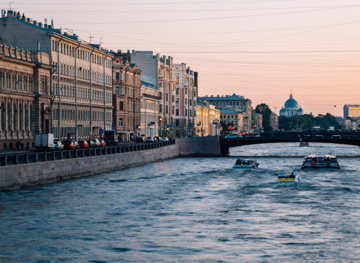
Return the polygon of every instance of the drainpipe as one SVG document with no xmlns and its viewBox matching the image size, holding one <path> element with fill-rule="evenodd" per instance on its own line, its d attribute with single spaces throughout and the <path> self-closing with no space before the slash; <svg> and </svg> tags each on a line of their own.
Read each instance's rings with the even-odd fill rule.
<svg viewBox="0 0 360 263">
<path fill-rule="evenodd" d="M 92 137 L 92 96 L 93 98 L 92 91 L 92 55 L 95 49 L 93 46 L 93 49 L 91 53 L 90 54 L 90 137 L 89 139 L 93 138 Z"/>
<path fill-rule="evenodd" d="M 106 76 L 105 72 L 106 66 L 105 68 L 106 63 L 105 63 L 109 53 L 106 53 L 106 55 L 104 59 L 103 67 L 104 69 L 103 68 L 104 73 L 103 73 L 104 89 L 104 128 L 103 130 L 105 136 L 106 120 Z"/>
<path fill-rule="evenodd" d="M 81 42 L 79 41 L 78 45 L 75 49 L 75 82 L 75 140 L 77 143 L 78 139 L 78 117 L 77 100 L 77 70 L 78 72 L 77 65 L 77 58 L 78 52 L 77 52 L 79 47 L 80 47 Z"/>
<path fill-rule="evenodd" d="M 58 57 L 57 61 L 58 81 L 59 95 L 58 93 L 59 99 L 59 107 L 58 129 L 58 140 L 60 140 L 61 134 L 61 120 L 62 116 L 61 111 L 61 95 L 60 78 L 60 44 L 61 40 L 62 42 L 63 36 L 62 34 L 61 37 L 58 43 Z"/>
</svg>

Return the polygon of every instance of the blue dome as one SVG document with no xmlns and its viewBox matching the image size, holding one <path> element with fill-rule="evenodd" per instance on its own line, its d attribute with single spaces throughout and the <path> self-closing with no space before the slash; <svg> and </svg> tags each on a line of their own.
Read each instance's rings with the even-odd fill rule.
<svg viewBox="0 0 360 263">
<path fill-rule="evenodd" d="M 291 92 L 290 97 L 285 103 L 285 107 L 288 108 L 298 108 L 298 103 L 294 98 L 293 100 L 293 96 Z"/>
<path fill-rule="evenodd" d="M 280 111 L 280 113 L 283 113 L 288 112 L 286 108 L 282 108 Z"/>
<path fill-rule="evenodd" d="M 305 111 L 300 107 L 297 111 L 297 113 L 303 113 Z"/>
</svg>

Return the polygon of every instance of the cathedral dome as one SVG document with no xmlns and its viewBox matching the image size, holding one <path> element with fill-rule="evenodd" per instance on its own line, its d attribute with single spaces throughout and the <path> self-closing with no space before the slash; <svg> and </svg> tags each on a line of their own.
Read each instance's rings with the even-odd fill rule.
<svg viewBox="0 0 360 263">
<path fill-rule="evenodd" d="M 304 111 L 301 107 L 300 105 L 300 107 L 297 111 L 298 116 L 299 115 L 303 115 L 304 113 Z"/>
<path fill-rule="evenodd" d="M 282 113 L 287 113 L 288 112 L 286 108 L 282 108 L 280 111 L 280 115 Z"/>
<path fill-rule="evenodd" d="M 293 96 L 291 92 L 290 97 L 285 103 L 285 108 L 297 108 L 299 107 L 298 103 L 294 98 L 293 100 Z"/>
</svg>

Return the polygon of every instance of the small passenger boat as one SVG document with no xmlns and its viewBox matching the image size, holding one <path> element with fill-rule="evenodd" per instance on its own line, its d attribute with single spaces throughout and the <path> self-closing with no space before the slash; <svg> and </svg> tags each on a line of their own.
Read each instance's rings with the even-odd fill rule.
<svg viewBox="0 0 360 263">
<path fill-rule="evenodd" d="M 337 157 L 332 155 L 309 155 L 307 156 L 306 156 L 302 166 L 301 169 L 310 168 L 331 168 L 340 169 L 340 167 L 337 161 Z"/>
<path fill-rule="evenodd" d="M 309 147 L 310 146 L 308 142 L 305 142 L 304 141 L 300 142 L 300 145 L 298 146 L 303 147 Z"/>
<path fill-rule="evenodd" d="M 280 173 L 279 177 L 278 175 L 277 183 L 281 185 L 291 185 L 300 183 L 300 177 L 293 173 Z"/>
<path fill-rule="evenodd" d="M 233 168 L 240 169 L 257 169 L 259 165 L 256 160 L 254 160 L 242 159 L 238 158 Z"/>
</svg>

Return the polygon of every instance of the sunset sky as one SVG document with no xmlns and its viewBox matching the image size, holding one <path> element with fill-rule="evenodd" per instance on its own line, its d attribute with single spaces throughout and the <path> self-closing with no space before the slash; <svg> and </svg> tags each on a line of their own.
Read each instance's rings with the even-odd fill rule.
<svg viewBox="0 0 360 263">
<path fill-rule="evenodd" d="M 156 0 L 117 1 L 113 0 L 93 1 L 64 1 L 46 0 L 31 1 L 19 0 L 11 4 L 12 8 L 40 22 L 53 19 L 56 28 L 62 27 L 64 31 L 71 29 L 83 39 L 89 41 L 90 32 L 93 37 L 92 42 L 99 43 L 101 37 L 102 47 L 115 50 L 150 50 L 162 55 L 173 56 L 175 64 L 183 62 L 199 73 L 199 95 L 223 95 L 236 93 L 253 100 L 253 107 L 260 103 L 267 103 L 276 114 L 288 98 L 291 91 L 306 113 L 316 114 L 329 112 L 341 117 L 343 104 L 360 104 L 360 35 L 360 0 L 354 0 L 224 0 L 196 0 L 190 1 L 176 0 L 172 1 Z M 10 3 L 2 1 L 1 8 L 8 9 Z"/>
</svg>

